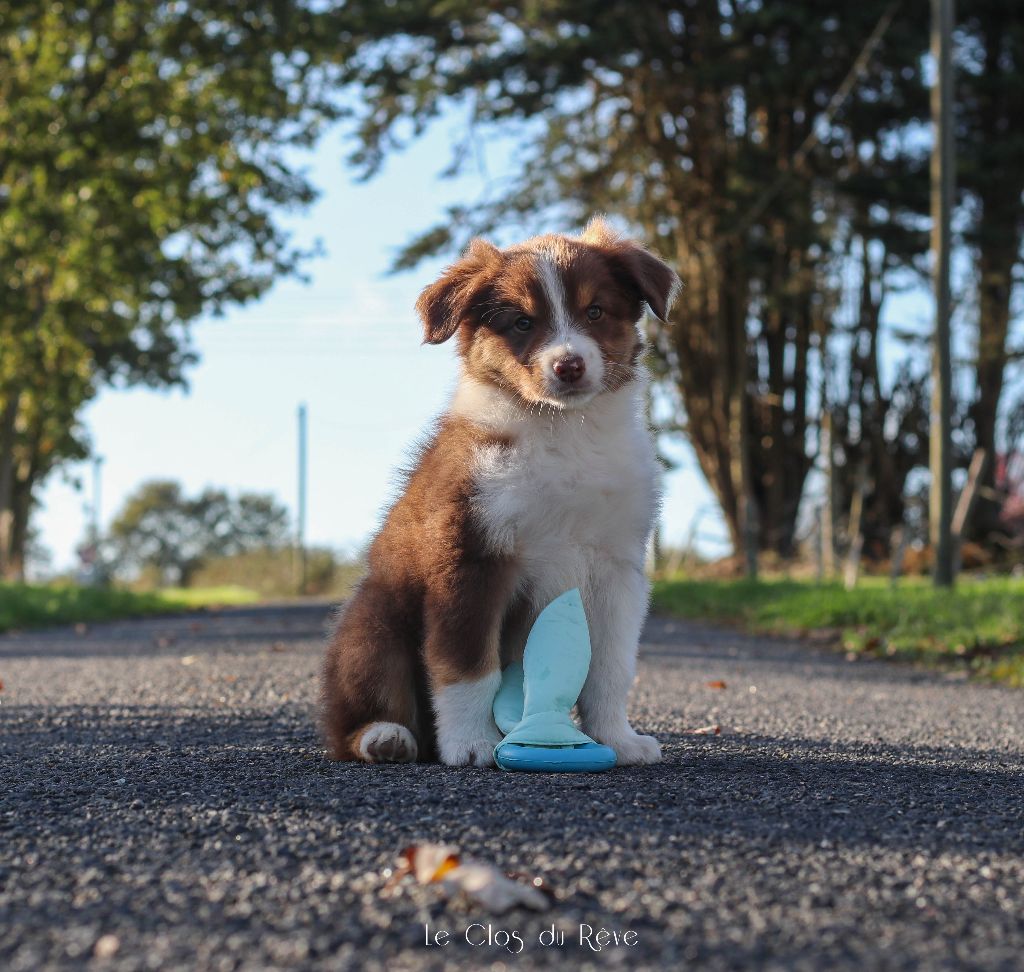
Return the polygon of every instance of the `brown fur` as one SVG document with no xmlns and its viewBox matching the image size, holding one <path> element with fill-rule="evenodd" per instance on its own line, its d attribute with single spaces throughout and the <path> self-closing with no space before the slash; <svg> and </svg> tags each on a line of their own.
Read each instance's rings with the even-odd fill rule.
<svg viewBox="0 0 1024 972">
<path fill-rule="evenodd" d="M 324 713 L 329 755 L 334 759 L 356 759 L 359 737 L 366 726 L 377 721 L 396 722 L 412 730 L 424 759 L 434 752 L 433 718 L 426 686 L 442 687 L 467 678 L 475 678 L 497 667 L 500 628 L 515 576 L 511 561 L 487 553 L 470 517 L 472 451 L 480 445 L 501 442 L 465 420 L 446 418 L 441 422 L 369 551 L 367 576 L 344 611 L 328 647 L 324 678 Z"/>
<path fill-rule="evenodd" d="M 436 744 L 430 690 L 486 675 L 511 658 L 500 658 L 502 642 L 521 653 L 533 615 L 516 596 L 517 566 L 513 559 L 487 550 L 471 516 L 473 458 L 480 446 L 509 444 L 465 419 L 446 416 L 425 448 L 370 549 L 368 576 L 352 597 L 328 645 L 323 681 L 323 715 L 329 755 L 332 759 L 359 759 L 359 740 L 368 726 L 378 721 L 398 723 L 413 732 L 421 759 L 435 758 Z M 417 303 L 427 343 L 440 343 L 457 334 L 464 370 L 476 380 L 497 385 L 529 404 L 543 396 L 544 380 L 534 354 L 551 336 L 550 311 L 535 269 L 538 249 L 555 256 L 571 313 L 591 330 L 605 360 L 605 389 L 613 390 L 633 378 L 640 347 L 635 326 L 645 301 L 659 317 L 665 314 L 666 294 L 676 276 L 638 245 L 618 239 L 601 221 L 593 221 L 581 238 L 543 237 L 502 251 L 480 239 L 436 282 L 424 290 Z M 528 333 L 517 332 L 514 322 L 524 314 L 537 323 Z M 590 321 L 587 309 L 599 305 L 600 316 Z"/>
</svg>

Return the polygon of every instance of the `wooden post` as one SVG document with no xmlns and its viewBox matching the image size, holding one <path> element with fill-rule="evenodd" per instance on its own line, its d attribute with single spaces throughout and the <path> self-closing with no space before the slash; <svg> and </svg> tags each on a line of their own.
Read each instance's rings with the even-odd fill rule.
<svg viewBox="0 0 1024 972">
<path fill-rule="evenodd" d="M 932 0 L 931 49 L 936 75 L 931 95 L 934 142 L 931 160 L 931 179 L 932 251 L 936 316 L 933 346 L 930 457 L 931 480 L 929 525 L 934 558 L 934 584 L 939 587 L 951 586 L 954 579 L 951 520 L 951 423 L 952 371 L 950 341 L 950 280 L 951 214 L 953 203 L 955 162 L 952 119 L 953 94 L 951 53 L 953 20 L 953 0 Z"/>
<path fill-rule="evenodd" d="M 867 489 L 867 472 L 865 463 L 861 463 L 858 469 L 855 490 L 851 503 L 848 534 L 849 532 L 850 545 L 844 571 L 844 586 L 846 590 L 852 590 L 857 584 L 863 547 L 862 523 L 864 502 Z"/>
<path fill-rule="evenodd" d="M 910 532 L 905 525 L 901 524 L 894 532 L 896 539 L 895 548 L 891 558 L 890 575 L 890 583 L 892 587 L 896 587 L 900 579 Z"/>
<path fill-rule="evenodd" d="M 824 580 L 824 554 L 823 531 L 824 510 L 822 505 L 818 505 L 815 510 L 814 549 L 817 583 L 821 584 Z"/>
<path fill-rule="evenodd" d="M 826 486 L 822 544 L 823 550 L 823 566 L 825 577 L 830 580 L 835 577 L 836 570 L 835 557 L 835 478 L 834 455 L 832 436 L 832 412 L 827 409 L 822 420 L 822 449 L 825 459 Z"/>
<path fill-rule="evenodd" d="M 951 530 L 953 550 L 953 577 L 955 578 L 962 566 L 962 552 L 963 532 L 978 497 L 980 483 L 987 464 L 987 454 L 985 449 L 977 449 L 972 457 L 967 480 L 961 493 L 952 519 Z"/>
</svg>

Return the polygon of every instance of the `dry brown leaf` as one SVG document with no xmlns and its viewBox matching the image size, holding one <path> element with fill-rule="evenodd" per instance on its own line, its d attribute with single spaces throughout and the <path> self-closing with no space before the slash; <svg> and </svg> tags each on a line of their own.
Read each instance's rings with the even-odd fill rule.
<svg viewBox="0 0 1024 972">
<path fill-rule="evenodd" d="M 723 680 L 713 680 L 706 683 L 706 687 L 712 689 L 719 690 L 723 690 L 727 688 L 727 683 Z"/>
<path fill-rule="evenodd" d="M 411 846 L 402 851 L 397 866 L 385 884 L 384 891 L 390 890 L 410 873 L 421 884 L 439 883 L 446 897 L 460 895 L 498 915 L 519 905 L 539 911 L 546 909 L 550 904 L 549 892 L 538 878 L 525 883 L 503 874 L 493 865 L 463 858 L 456 847 L 450 845 L 423 844 Z"/>
<path fill-rule="evenodd" d="M 282 652 L 286 651 L 286 646 L 284 642 L 280 641 L 275 641 L 271 646 L 270 650 L 273 652 Z"/>
</svg>

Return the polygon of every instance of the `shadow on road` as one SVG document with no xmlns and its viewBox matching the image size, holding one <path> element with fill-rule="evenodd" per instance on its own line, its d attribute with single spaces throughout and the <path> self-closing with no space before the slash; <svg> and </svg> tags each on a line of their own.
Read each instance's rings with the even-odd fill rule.
<svg viewBox="0 0 1024 972">
<path fill-rule="evenodd" d="M 243 815 L 267 809 L 321 812 L 345 821 L 372 820 L 386 804 L 390 819 L 422 824 L 425 837 L 442 821 L 448 839 L 459 839 L 461 829 L 507 831 L 527 814 L 529 829 L 549 840 L 590 841 L 613 832 L 627 845 L 658 836 L 723 844 L 738 840 L 772 845 L 875 846 L 1012 854 L 1024 852 L 1024 811 L 1020 797 L 1024 768 L 1020 757 L 952 748 L 901 747 L 879 743 L 847 745 L 816 739 L 733 736 L 695 742 L 690 736 L 663 736 L 667 760 L 660 765 L 585 776 L 516 775 L 429 765 L 379 768 L 325 761 L 308 706 L 289 704 L 273 712 L 121 706 L 116 708 L 8 706 L 0 717 L 5 752 L 3 802 L 9 809 L 31 813 L 42 827 L 74 834 L 79 824 L 73 808 L 101 797 L 105 813 L 123 819 L 147 811 L 190 812 L 213 807 Z"/>
</svg>

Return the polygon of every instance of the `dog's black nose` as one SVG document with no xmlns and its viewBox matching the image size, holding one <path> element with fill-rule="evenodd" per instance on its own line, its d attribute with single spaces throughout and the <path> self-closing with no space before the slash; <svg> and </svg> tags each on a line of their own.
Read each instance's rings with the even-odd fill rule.
<svg viewBox="0 0 1024 972">
<path fill-rule="evenodd" d="M 573 384 L 580 380 L 584 374 L 586 369 L 584 360 L 578 355 L 572 355 L 558 360 L 554 363 L 553 368 L 556 376 L 563 382 L 567 384 Z"/>
</svg>

